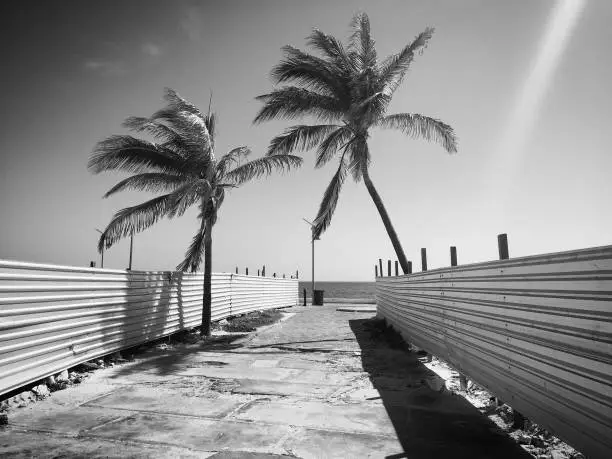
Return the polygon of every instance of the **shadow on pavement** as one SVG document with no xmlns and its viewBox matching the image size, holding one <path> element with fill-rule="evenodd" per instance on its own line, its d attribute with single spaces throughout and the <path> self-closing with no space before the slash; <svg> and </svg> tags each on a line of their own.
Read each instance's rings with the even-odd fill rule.
<svg viewBox="0 0 612 459">
<path fill-rule="evenodd" d="M 399 335 L 385 326 L 383 321 L 373 318 L 349 320 L 349 324 L 361 348 L 362 365 L 379 394 L 404 452 L 386 457 L 391 458 L 429 459 L 438 457 L 467 458 L 531 459 L 532 457 L 463 398 L 446 391 L 443 386 L 439 386 L 440 379 L 419 361 L 416 354 L 409 352 Z"/>
<path fill-rule="evenodd" d="M 144 360 L 137 363 L 123 366 L 116 372 L 115 377 L 127 376 L 133 374 L 145 372 L 157 375 L 167 376 L 185 367 L 189 362 L 192 355 L 201 352 L 217 352 L 221 353 L 238 349 L 243 348 L 243 344 L 240 340 L 249 334 L 247 333 L 214 336 L 206 341 L 193 344 L 186 344 L 180 343 L 167 350 L 152 347 L 136 356 Z M 162 355 L 157 356 L 155 355 L 162 353 Z"/>
</svg>

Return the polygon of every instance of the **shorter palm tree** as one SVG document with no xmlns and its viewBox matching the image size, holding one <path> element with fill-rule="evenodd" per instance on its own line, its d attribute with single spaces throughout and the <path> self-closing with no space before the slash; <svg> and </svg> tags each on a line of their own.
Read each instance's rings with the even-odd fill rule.
<svg viewBox="0 0 612 459">
<path fill-rule="evenodd" d="M 99 251 L 110 247 L 122 238 L 149 228 L 164 216 L 170 218 L 183 215 L 188 208 L 195 205 L 199 207 L 199 227 L 185 255 L 185 259 L 177 266 L 177 270 L 196 272 L 204 254 L 204 284 L 201 334 L 209 337 L 211 313 L 212 230 L 217 220 L 218 211 L 225 198 L 226 190 L 238 187 L 249 180 L 269 174 L 274 170 L 284 171 L 301 164 L 302 158 L 290 155 L 268 156 L 245 162 L 251 151 L 244 146 L 233 149 L 218 159 L 214 155 L 216 127 L 216 116 L 209 111 L 205 114 L 170 89 L 166 89 L 164 97 L 168 105 L 149 117 L 130 117 L 122 125 L 135 132 L 148 134 L 158 141 L 153 142 L 128 135 L 116 135 L 99 142 L 95 147 L 88 164 L 89 171 L 96 174 L 103 171 L 118 170 L 134 174 L 114 185 L 103 197 L 107 197 L 127 189 L 165 193 L 143 203 L 118 211 L 101 235 L 98 246 Z"/>
</svg>

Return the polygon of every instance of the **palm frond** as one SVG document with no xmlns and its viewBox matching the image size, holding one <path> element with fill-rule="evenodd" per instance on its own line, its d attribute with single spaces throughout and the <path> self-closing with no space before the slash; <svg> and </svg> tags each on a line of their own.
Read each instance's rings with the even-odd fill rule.
<svg viewBox="0 0 612 459">
<path fill-rule="evenodd" d="M 437 119 L 418 114 L 401 113 L 384 117 L 377 122 L 380 127 L 397 129 L 414 138 L 422 138 L 429 141 L 433 141 L 441 145 L 449 153 L 457 153 L 457 139 L 451 126 Z"/>
<path fill-rule="evenodd" d="M 306 89 L 290 86 L 275 90 L 271 93 L 259 96 L 256 99 L 264 102 L 264 106 L 262 107 L 254 120 L 254 124 L 278 118 L 284 118 L 291 119 L 307 115 L 311 115 L 321 120 L 330 121 L 341 119 L 344 113 L 338 99 L 331 96 L 322 94 Z"/>
<path fill-rule="evenodd" d="M 394 93 L 401 83 L 409 67 L 413 60 L 416 53 L 424 50 L 428 42 L 432 38 L 435 28 L 428 27 L 416 37 L 413 42 L 404 47 L 400 52 L 387 58 L 380 66 L 379 73 L 379 90 L 383 91 L 390 96 Z"/>
<path fill-rule="evenodd" d="M 306 151 L 311 149 L 317 145 L 331 132 L 341 127 L 337 125 L 297 125 L 287 129 L 280 135 L 272 139 L 268 148 L 267 155 L 288 154 L 296 150 L 301 151 Z"/>
<path fill-rule="evenodd" d="M 362 173 L 363 169 L 369 167 L 371 159 L 367 142 L 360 138 L 355 138 L 347 145 L 346 150 L 348 154 L 348 161 L 347 170 L 350 171 L 353 178 L 357 183 L 362 179 Z"/>
<path fill-rule="evenodd" d="M 341 127 L 330 134 L 320 144 L 317 153 L 315 167 L 320 168 L 333 158 L 338 149 L 344 146 L 351 139 L 352 131 L 345 127 Z"/>
<path fill-rule="evenodd" d="M 139 173 L 154 170 L 170 173 L 180 173 L 183 166 L 183 158 L 174 152 L 160 145 L 127 135 L 115 135 L 97 143 L 88 162 L 88 169 L 95 174 L 108 170 L 121 170 L 127 172 Z"/>
<path fill-rule="evenodd" d="M 319 51 L 335 64 L 335 70 L 342 75 L 348 76 L 353 73 L 354 69 L 348 54 L 341 42 L 334 37 L 323 32 L 317 29 L 313 29 L 312 33 L 307 39 L 307 44 Z"/>
<path fill-rule="evenodd" d="M 150 118 L 151 120 L 165 124 L 175 131 L 190 145 L 196 147 L 201 154 L 210 153 L 213 147 L 211 137 L 206 124 L 206 119 L 202 118 L 195 114 L 185 110 L 180 111 L 173 107 L 165 107 L 155 112 Z"/>
<path fill-rule="evenodd" d="M 206 127 L 208 131 L 212 149 L 214 152 L 216 133 L 217 135 L 217 116 L 213 111 L 204 118 Z"/>
<path fill-rule="evenodd" d="M 350 38 L 351 48 L 356 51 L 356 57 L 362 70 L 369 69 L 375 69 L 377 62 L 377 54 L 374 41 L 371 36 L 370 29 L 370 23 L 367 14 L 363 13 L 357 13 L 354 17 L 351 23 L 351 27 L 353 31 Z"/>
<path fill-rule="evenodd" d="M 174 130 L 168 126 L 146 117 L 139 117 L 133 116 L 128 118 L 122 123 L 122 127 L 138 132 L 145 132 L 151 135 L 159 141 L 162 142 L 173 142 L 180 141 L 181 139 L 180 135 Z"/>
<path fill-rule="evenodd" d="M 292 167 L 300 167 L 303 161 L 301 157 L 290 155 L 275 155 L 273 156 L 265 156 L 241 165 L 230 171 L 226 174 L 225 178 L 237 185 L 242 184 L 252 179 L 271 174 L 274 169 L 284 172 Z"/>
<path fill-rule="evenodd" d="M 99 252 L 104 248 L 109 248 L 119 240 L 132 234 L 140 232 L 148 228 L 157 222 L 161 218 L 167 215 L 172 194 L 172 192 L 152 199 L 138 205 L 125 208 L 116 213 L 109 224 L 105 229 L 100 237 L 98 245 Z"/>
<path fill-rule="evenodd" d="M 319 238 L 320 236 L 329 226 L 338 201 L 340 191 L 346 176 L 347 166 L 344 155 L 341 158 L 339 166 L 337 170 L 325 191 L 318 213 L 313 226 L 313 238 Z"/>
<path fill-rule="evenodd" d="M 275 83 L 282 83 L 295 82 L 302 86 L 306 89 L 313 90 L 326 95 L 332 96 L 343 89 L 342 82 L 338 80 L 338 71 L 334 65 L 320 58 L 304 52 L 291 46 L 283 46 L 284 59 L 271 69 L 271 77 Z"/>
<path fill-rule="evenodd" d="M 166 173 L 154 173 L 144 173 L 131 176 L 121 181 L 111 188 L 104 196 L 105 199 L 118 192 L 128 189 L 151 192 L 167 191 L 171 191 L 176 189 L 185 181 L 185 177 Z"/>
<path fill-rule="evenodd" d="M 164 88 L 164 98 L 173 109 L 178 112 L 184 111 L 203 119 L 205 118 L 201 111 L 194 105 L 189 102 L 183 98 L 174 90 L 170 88 Z"/>
<path fill-rule="evenodd" d="M 186 272 L 184 271 L 196 272 L 200 266 L 205 245 L 206 225 L 206 219 L 202 218 L 201 221 L 201 225 L 198 231 L 194 237 L 188 249 L 185 254 L 185 258 L 176 268 L 177 271 Z"/>
<path fill-rule="evenodd" d="M 247 158 L 251 154 L 251 150 L 247 146 L 242 146 L 233 149 L 221 157 L 221 158 L 216 165 L 216 169 L 218 176 L 222 178 L 225 174 L 228 169 L 233 165 L 239 165 L 241 160 Z"/>
<path fill-rule="evenodd" d="M 188 182 L 176 189 L 171 195 L 169 202 L 169 208 L 168 215 L 171 219 L 176 216 L 182 216 L 189 207 L 200 201 L 207 201 L 209 198 L 213 190 L 211 183 L 205 179 L 199 179 Z"/>
</svg>

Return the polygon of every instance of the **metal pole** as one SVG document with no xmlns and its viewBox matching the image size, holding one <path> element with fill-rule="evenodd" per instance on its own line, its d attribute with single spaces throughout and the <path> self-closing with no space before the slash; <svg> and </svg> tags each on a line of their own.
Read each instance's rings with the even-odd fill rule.
<svg viewBox="0 0 612 459">
<path fill-rule="evenodd" d="M 102 246 L 101 257 L 101 268 L 104 268 L 104 245 Z M 102 235 L 104 235 L 104 233 L 100 230 L 96 228 L 94 229 Z"/>
<path fill-rule="evenodd" d="M 133 249 L 133 232 L 131 233 L 130 242 L 130 246 L 129 261 L 129 265 L 128 269 L 131 270 L 132 270 Z"/>
<path fill-rule="evenodd" d="M 312 240 L 312 277 L 311 281 L 312 293 L 312 302 L 314 305 L 314 301 L 315 281 L 315 240 L 313 235 Z"/>
</svg>

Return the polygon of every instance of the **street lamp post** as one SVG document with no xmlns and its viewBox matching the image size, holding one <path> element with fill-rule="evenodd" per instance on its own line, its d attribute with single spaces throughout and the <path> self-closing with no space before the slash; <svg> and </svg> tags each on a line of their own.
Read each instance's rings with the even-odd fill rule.
<svg viewBox="0 0 612 459">
<path fill-rule="evenodd" d="M 101 257 L 101 268 L 104 268 L 104 246 L 102 246 Z M 96 228 L 95 229 L 96 231 L 103 235 L 104 233 L 100 230 Z"/>
<path fill-rule="evenodd" d="M 128 270 L 132 271 L 132 265 L 133 247 L 133 231 L 130 236 L 130 246 L 129 261 L 129 265 Z"/>
<path fill-rule="evenodd" d="M 303 219 L 304 221 L 310 225 L 312 234 L 311 240 L 312 248 L 312 275 L 311 279 L 312 299 L 312 304 L 314 304 L 315 279 L 315 248 L 314 244 L 315 240 L 319 240 L 319 238 L 314 238 L 314 224 L 304 218 Z"/>
</svg>

